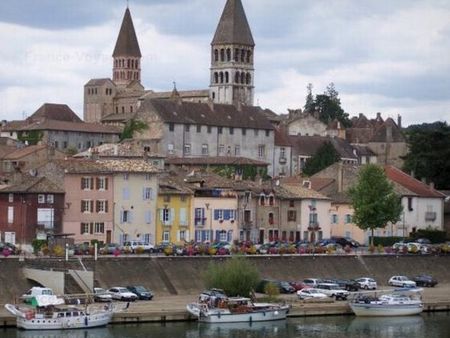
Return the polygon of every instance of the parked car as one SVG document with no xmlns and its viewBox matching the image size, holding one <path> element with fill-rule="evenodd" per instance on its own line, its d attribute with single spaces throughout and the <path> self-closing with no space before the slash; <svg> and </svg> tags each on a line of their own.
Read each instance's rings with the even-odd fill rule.
<svg viewBox="0 0 450 338">
<path fill-rule="evenodd" d="M 403 287 L 416 287 L 416 282 L 409 279 L 408 277 L 404 276 L 393 276 L 389 279 L 388 284 L 392 286 Z"/>
<path fill-rule="evenodd" d="M 296 292 L 295 288 L 290 285 L 287 281 L 280 281 L 276 282 L 276 284 L 279 288 L 280 289 L 280 293 L 288 293 L 288 294 Z"/>
<path fill-rule="evenodd" d="M 325 279 L 321 282 L 326 283 L 331 283 L 338 284 L 339 287 L 348 291 L 358 291 L 360 288 L 360 284 L 353 280 L 335 279 Z"/>
<path fill-rule="evenodd" d="M 99 249 L 99 253 L 102 254 L 114 254 L 116 250 L 120 250 L 120 245 L 116 243 L 108 243 L 103 246 L 103 247 Z"/>
<path fill-rule="evenodd" d="M 133 241 L 128 241 L 123 244 L 122 249 L 124 251 L 130 251 L 133 253 L 135 253 L 138 248 L 142 248 L 144 252 L 146 252 L 150 253 L 154 252 L 154 247 L 152 244 L 141 241 L 131 240 Z"/>
<path fill-rule="evenodd" d="M 154 296 L 151 290 L 148 290 L 144 287 L 139 285 L 137 286 L 127 286 L 127 289 L 133 293 L 137 295 L 140 300 L 152 300 L 153 296 Z"/>
<path fill-rule="evenodd" d="M 108 290 L 108 293 L 111 294 L 112 298 L 114 299 L 126 301 L 134 301 L 138 299 L 137 295 L 129 291 L 127 288 L 123 287 L 113 287 Z"/>
<path fill-rule="evenodd" d="M 438 281 L 436 279 L 429 275 L 419 275 L 413 278 L 413 279 L 416 283 L 417 286 L 432 287 L 433 287 L 438 284 Z"/>
<path fill-rule="evenodd" d="M 2 253 L 4 249 L 8 249 L 10 254 L 13 255 L 19 254 L 18 253 L 18 249 L 14 244 L 10 243 L 8 243 L 0 242 L 0 254 Z"/>
<path fill-rule="evenodd" d="M 303 300 L 306 299 L 324 299 L 329 297 L 324 293 L 317 289 L 313 288 L 307 288 L 305 289 L 304 289 L 297 291 L 297 294 L 298 298 Z"/>
<path fill-rule="evenodd" d="M 322 282 L 322 280 L 317 278 L 308 278 L 303 280 L 303 283 L 310 287 L 314 288 L 315 287 L 320 283 Z"/>
<path fill-rule="evenodd" d="M 99 302 L 108 302 L 112 301 L 112 295 L 105 290 L 105 289 L 97 287 L 95 287 L 94 290 L 94 301 Z"/>
<path fill-rule="evenodd" d="M 373 278 L 367 277 L 362 277 L 355 280 L 360 286 L 360 288 L 362 288 L 366 290 L 371 289 L 375 290 L 376 288 L 377 290 L 377 283 Z"/>
<path fill-rule="evenodd" d="M 306 288 L 310 288 L 310 286 L 306 284 L 301 281 L 292 281 L 294 282 L 289 282 L 289 283 L 296 291 L 301 290 Z"/>
<path fill-rule="evenodd" d="M 340 288 L 338 284 L 332 283 L 321 283 L 316 286 L 316 289 L 330 297 L 334 298 L 337 300 L 346 300 L 349 294 L 349 292 Z"/>
<path fill-rule="evenodd" d="M 422 244 L 431 244 L 431 241 L 427 238 L 418 238 L 416 241 L 417 243 Z"/>
<path fill-rule="evenodd" d="M 260 281 L 260 282 L 257 286 L 255 291 L 261 293 L 265 293 L 265 289 L 267 284 L 271 283 L 276 286 L 279 290 L 280 293 L 293 293 L 296 291 L 288 282 L 284 281 L 280 281 L 264 279 Z"/>
<path fill-rule="evenodd" d="M 347 245 L 351 247 L 356 248 L 360 246 L 360 243 L 355 240 L 354 240 L 351 238 L 341 237 L 335 236 L 330 239 L 333 240 L 338 244 L 340 244 L 342 247 L 346 247 Z"/>
<path fill-rule="evenodd" d="M 32 301 L 32 300 L 35 296 L 46 295 L 54 295 L 53 291 L 51 288 L 41 287 L 33 287 L 30 289 L 24 294 L 20 297 L 24 302 L 28 303 Z"/>
</svg>

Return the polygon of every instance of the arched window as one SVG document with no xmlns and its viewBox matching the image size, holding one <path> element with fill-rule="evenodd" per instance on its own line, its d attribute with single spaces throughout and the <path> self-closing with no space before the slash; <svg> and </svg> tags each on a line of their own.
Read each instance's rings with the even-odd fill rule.
<svg viewBox="0 0 450 338">
<path fill-rule="evenodd" d="M 246 84 L 251 84 L 251 75 L 252 74 L 248 73 L 246 75 Z"/>
<path fill-rule="evenodd" d="M 215 98 L 215 92 L 212 92 L 212 97 L 214 101 Z"/>
<path fill-rule="evenodd" d="M 123 114 L 124 112 L 125 114 L 125 109 L 123 105 L 121 108 Z"/>
<path fill-rule="evenodd" d="M 130 106 L 130 112 L 133 113 L 133 106 Z"/>
<path fill-rule="evenodd" d="M 236 62 L 239 61 L 239 49 L 235 49 L 234 55 L 234 59 Z"/>
<path fill-rule="evenodd" d="M 245 57 L 246 53 L 244 49 L 242 49 L 241 52 L 241 62 L 245 62 Z"/>
<path fill-rule="evenodd" d="M 251 52 L 249 49 L 247 52 L 247 63 L 250 63 L 251 61 Z"/>
<path fill-rule="evenodd" d="M 240 77 L 240 76 L 239 72 L 236 72 L 235 75 L 235 83 L 239 83 Z"/>
<path fill-rule="evenodd" d="M 244 84 L 245 82 L 245 73 L 243 72 L 239 75 L 241 75 L 241 83 Z"/>
<path fill-rule="evenodd" d="M 226 50 L 222 49 L 220 51 L 220 61 L 223 61 L 221 62 L 225 61 L 225 51 Z"/>
<path fill-rule="evenodd" d="M 214 74 L 214 82 L 216 83 L 220 82 L 218 80 L 218 74 L 216 71 Z"/>
<path fill-rule="evenodd" d="M 227 72 L 225 72 L 225 82 L 228 83 L 229 83 L 229 73 Z"/>
<path fill-rule="evenodd" d="M 130 68 L 130 59 L 127 59 L 127 68 Z"/>
<path fill-rule="evenodd" d="M 220 72 L 220 83 L 223 83 L 224 81 L 224 76 L 223 72 Z"/>
<path fill-rule="evenodd" d="M 116 114 L 118 114 L 119 113 L 118 106 L 115 107 Z"/>
<path fill-rule="evenodd" d="M 131 68 L 134 69 L 134 60 L 131 60 Z"/>
<path fill-rule="evenodd" d="M 139 66 L 139 60 L 136 60 L 136 67 L 138 70 Z"/>
<path fill-rule="evenodd" d="M 226 51 L 227 59 L 228 62 L 231 61 L 231 49 L 229 48 L 228 47 Z"/>
<path fill-rule="evenodd" d="M 217 61 L 215 62 L 219 61 L 219 53 L 217 49 L 215 49 L 214 52 L 214 61 Z"/>
</svg>

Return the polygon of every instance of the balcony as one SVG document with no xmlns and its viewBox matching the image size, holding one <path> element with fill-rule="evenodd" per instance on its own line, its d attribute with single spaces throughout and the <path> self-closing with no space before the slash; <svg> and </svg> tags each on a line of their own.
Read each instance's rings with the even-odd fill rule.
<svg viewBox="0 0 450 338">
<path fill-rule="evenodd" d="M 435 221 L 437 217 L 437 216 L 436 212 L 426 212 L 425 215 L 425 221 Z"/>
<path fill-rule="evenodd" d="M 194 225 L 197 227 L 201 227 L 205 226 L 207 218 L 195 218 L 194 221 Z"/>
<path fill-rule="evenodd" d="M 279 163 L 282 164 L 286 164 L 287 162 L 287 161 L 286 157 L 280 157 L 279 159 Z"/>
<path fill-rule="evenodd" d="M 308 227 L 308 231 L 317 231 L 321 230 L 320 226 L 318 222 L 310 222 Z"/>
</svg>

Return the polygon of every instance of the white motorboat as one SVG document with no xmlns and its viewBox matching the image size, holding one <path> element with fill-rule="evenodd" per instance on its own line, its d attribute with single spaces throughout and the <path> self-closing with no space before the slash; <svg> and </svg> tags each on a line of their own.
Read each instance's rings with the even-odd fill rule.
<svg viewBox="0 0 450 338">
<path fill-rule="evenodd" d="M 113 308 L 112 304 L 99 307 L 94 305 L 84 306 L 71 306 L 64 305 L 64 300 L 55 296 L 45 295 L 35 297 L 35 307 L 12 305 L 14 304 L 6 304 L 5 308 L 16 317 L 16 327 L 27 330 L 54 330 L 97 327 L 106 325 L 111 321 L 113 313 Z"/>
<path fill-rule="evenodd" d="M 199 322 L 212 323 L 223 323 L 254 322 L 269 321 L 285 319 L 291 306 L 284 304 L 262 303 L 253 303 L 250 298 L 238 297 L 227 297 L 225 298 L 218 298 L 218 302 L 204 301 L 200 301 L 196 303 L 192 303 L 187 305 L 188 312 L 197 317 Z"/>
<path fill-rule="evenodd" d="M 354 298 L 349 304 L 354 313 L 358 316 L 405 316 L 419 314 L 423 311 L 423 304 L 420 293 L 421 289 L 398 289 L 390 292 L 390 293 L 379 296 L 372 296 L 365 294 L 361 294 Z"/>
</svg>

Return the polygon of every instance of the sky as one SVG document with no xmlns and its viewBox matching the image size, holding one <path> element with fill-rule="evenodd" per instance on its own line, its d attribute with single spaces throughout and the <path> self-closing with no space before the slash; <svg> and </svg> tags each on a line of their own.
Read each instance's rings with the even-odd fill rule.
<svg viewBox="0 0 450 338">
<path fill-rule="evenodd" d="M 255 52 L 255 104 L 281 114 L 287 113 L 287 109 L 304 108 L 307 83 L 313 83 L 313 94 L 322 94 L 332 81 L 339 94 L 343 108 L 351 117 L 362 113 L 373 119 L 378 111 L 384 118 L 402 116 L 403 125 L 440 121 L 450 121 L 450 0 L 242 0 L 256 45 Z M 83 86 L 91 78 L 112 77 L 112 53 L 127 4 L 126 0 L 16 0 L 0 1 L 0 119 L 13 120 L 29 116 L 45 102 L 66 103 L 82 118 L 83 112 Z M 209 85 L 210 44 L 226 0 L 130 0 L 129 4 L 142 54 L 142 82 L 146 89 L 167 91 L 172 89 L 174 80 L 179 90 L 207 89 Z"/>
</svg>

